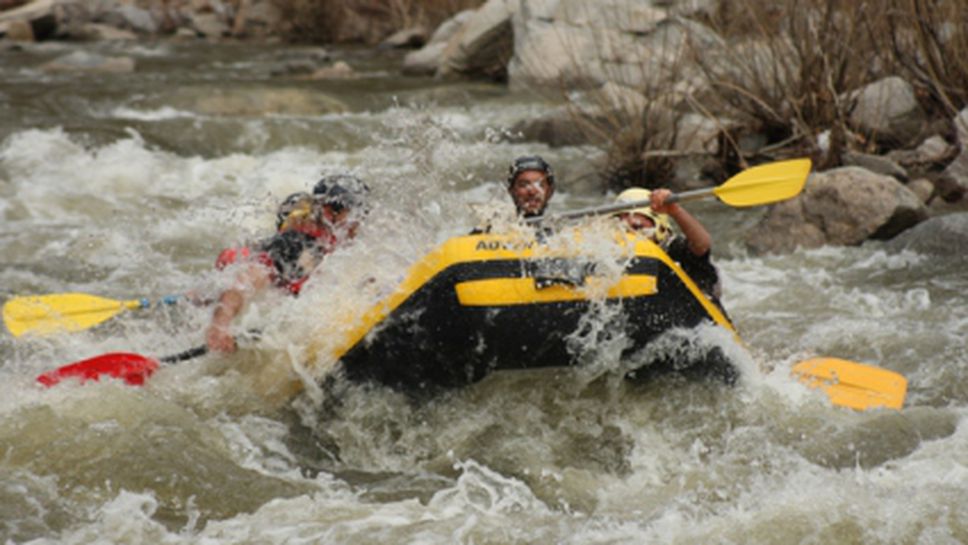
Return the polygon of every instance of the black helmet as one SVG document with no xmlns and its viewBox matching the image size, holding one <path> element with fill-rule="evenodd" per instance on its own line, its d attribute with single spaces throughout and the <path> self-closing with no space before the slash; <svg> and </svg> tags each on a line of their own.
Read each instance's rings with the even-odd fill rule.
<svg viewBox="0 0 968 545">
<path fill-rule="evenodd" d="M 301 206 L 311 207 L 312 197 L 308 192 L 296 192 L 286 197 L 279 205 L 277 209 L 276 222 L 276 227 L 278 231 L 292 212 Z"/>
<path fill-rule="evenodd" d="M 545 174 L 549 183 L 554 187 L 555 181 L 554 173 L 551 167 L 542 157 L 536 155 L 534 156 L 525 156 L 519 157 L 510 165 L 507 181 L 509 188 L 516 178 L 521 172 L 528 171 L 539 171 Z"/>
<path fill-rule="evenodd" d="M 313 195 L 320 204 L 331 206 L 337 211 L 346 208 L 361 208 L 365 211 L 367 207 L 367 197 L 370 189 L 358 178 L 349 174 L 338 174 L 323 177 L 313 188 Z"/>
</svg>

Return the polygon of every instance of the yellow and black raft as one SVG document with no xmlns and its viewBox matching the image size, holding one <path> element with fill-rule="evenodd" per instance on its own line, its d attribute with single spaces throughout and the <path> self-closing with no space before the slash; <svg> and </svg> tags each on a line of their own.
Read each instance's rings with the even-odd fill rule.
<svg viewBox="0 0 968 545">
<path fill-rule="evenodd" d="M 581 326 L 581 319 L 596 305 L 617 305 L 627 319 L 617 321 L 628 342 L 622 356 L 640 352 L 658 336 L 674 328 L 691 328 L 707 320 L 734 332 L 733 325 L 718 304 L 707 297 L 676 263 L 651 241 L 622 232 L 614 241 L 620 249 L 619 264 L 605 275 L 600 257 L 595 258 L 579 250 L 558 248 L 536 240 L 489 234 L 462 236 L 446 241 L 414 265 L 396 291 L 365 313 L 331 356 L 339 361 L 343 375 L 355 382 L 372 382 L 408 391 L 430 391 L 474 383 L 496 370 L 570 366 L 577 363 L 574 347 L 568 341 Z M 642 362 L 639 378 L 686 368 L 691 375 L 708 375 L 732 384 L 737 373 L 717 348 L 697 362 L 667 361 Z"/>
</svg>

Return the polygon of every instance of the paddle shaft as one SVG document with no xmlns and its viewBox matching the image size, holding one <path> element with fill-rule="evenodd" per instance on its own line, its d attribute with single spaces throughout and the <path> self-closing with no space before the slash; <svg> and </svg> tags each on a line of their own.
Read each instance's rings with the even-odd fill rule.
<svg viewBox="0 0 968 545">
<path fill-rule="evenodd" d="M 715 196 L 722 202 L 732 207 L 745 207 L 769 204 L 797 196 L 802 190 L 810 171 L 811 163 L 810 159 L 794 159 L 764 164 L 749 168 L 733 176 L 718 186 L 671 194 L 666 201 L 670 203 L 690 201 Z M 525 219 L 526 223 L 532 224 L 547 220 L 573 219 L 593 215 L 600 215 L 626 211 L 650 205 L 650 199 L 643 199 L 632 202 L 614 203 L 576 210 L 548 217 L 541 216 Z"/>
<path fill-rule="evenodd" d="M 200 345 L 176 354 L 159 358 L 159 361 L 165 363 L 175 363 L 188 360 L 208 354 L 208 349 L 207 345 Z"/>
<path fill-rule="evenodd" d="M 652 199 L 643 199 L 635 201 L 615 203 L 584 208 L 558 214 L 549 217 L 539 216 L 528 218 L 524 222 L 530 224 L 537 223 L 547 220 L 565 220 L 582 218 L 588 216 L 601 215 L 632 210 L 649 206 Z M 684 202 L 701 199 L 714 194 L 715 188 L 705 188 L 679 193 L 674 193 L 666 199 L 666 203 Z"/>
</svg>

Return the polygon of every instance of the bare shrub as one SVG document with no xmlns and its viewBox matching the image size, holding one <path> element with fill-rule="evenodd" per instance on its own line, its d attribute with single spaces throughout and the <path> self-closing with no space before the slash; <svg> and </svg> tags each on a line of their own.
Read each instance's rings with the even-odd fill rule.
<svg viewBox="0 0 968 545">
<path fill-rule="evenodd" d="M 605 151 L 604 163 L 597 170 L 604 186 L 617 190 L 632 186 L 654 187 L 675 185 L 686 182 L 678 179 L 680 159 L 706 155 L 694 150 L 684 150 L 678 145 L 680 120 L 693 109 L 685 102 L 683 89 L 696 75 L 687 60 L 690 50 L 688 35 L 692 32 L 700 32 L 692 22 L 679 20 L 662 21 L 647 31 L 648 23 L 629 24 L 642 16 L 617 10 L 599 15 L 601 27 L 570 29 L 555 39 L 568 62 L 536 58 L 531 61 L 557 64 L 559 88 L 568 102 L 568 110 L 574 126 L 585 135 L 585 141 L 601 143 Z M 595 90 L 578 94 L 575 89 Z"/>
<path fill-rule="evenodd" d="M 432 28 L 459 11 L 479 7 L 485 0 L 273 0 L 274 5 L 279 9 L 285 25 L 283 32 L 288 39 L 298 42 L 335 43 L 360 42 L 370 44 L 376 43 L 397 30 L 422 25 Z"/>
<path fill-rule="evenodd" d="M 765 146 L 750 150 L 734 148 L 729 155 L 736 159 L 738 168 L 746 168 L 746 159 L 767 154 L 809 154 L 821 158 L 817 143 L 817 134 L 830 129 L 829 147 L 820 168 L 840 165 L 842 154 L 853 139 L 847 127 L 851 105 L 842 96 L 886 74 L 890 68 L 871 36 L 887 31 L 882 3 L 859 0 L 783 0 L 773 1 L 741 0 L 723 4 L 722 23 L 741 27 L 718 27 L 722 35 L 733 37 L 722 52 L 698 57 L 712 89 L 712 95 L 730 115 L 738 116 L 749 129 L 765 136 Z"/>
<path fill-rule="evenodd" d="M 968 11 L 963 0 L 890 0 L 885 11 L 888 30 L 876 36 L 880 45 L 894 54 L 894 60 L 922 93 L 922 103 L 928 112 L 950 118 L 968 105 Z"/>
</svg>

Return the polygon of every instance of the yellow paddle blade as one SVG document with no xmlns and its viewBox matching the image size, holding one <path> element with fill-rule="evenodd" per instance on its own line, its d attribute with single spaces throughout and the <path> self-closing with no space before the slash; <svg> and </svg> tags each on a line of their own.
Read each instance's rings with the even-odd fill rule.
<svg viewBox="0 0 968 545">
<path fill-rule="evenodd" d="M 111 318 L 123 310 L 140 308 L 142 304 L 139 300 L 119 301 L 81 293 L 66 293 L 49 295 L 16 297 L 6 302 L 3 307 L 3 321 L 12 335 L 19 336 L 28 333 L 40 335 L 63 331 L 78 331 L 92 327 Z"/>
<path fill-rule="evenodd" d="M 874 366 L 835 358 L 817 357 L 796 364 L 791 371 L 801 382 L 812 388 L 820 388 L 827 394 L 833 404 L 860 410 L 864 410 L 882 407 L 898 409 L 903 407 L 907 386 L 907 379 L 898 373 Z"/>
<path fill-rule="evenodd" d="M 768 204 L 792 198 L 801 192 L 811 169 L 811 160 L 805 158 L 768 163 L 750 168 L 734 176 L 712 191 L 722 202 L 735 207 L 747 207 Z"/>
</svg>

